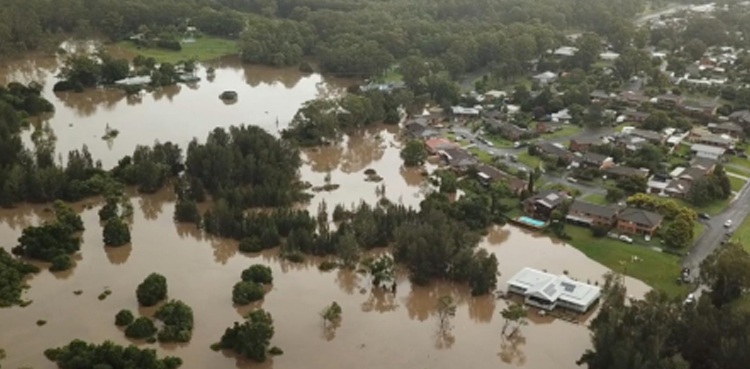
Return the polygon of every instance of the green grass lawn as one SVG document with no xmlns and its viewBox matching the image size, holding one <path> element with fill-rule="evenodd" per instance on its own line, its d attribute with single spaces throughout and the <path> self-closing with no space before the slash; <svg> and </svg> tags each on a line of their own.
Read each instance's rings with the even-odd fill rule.
<svg viewBox="0 0 750 369">
<path fill-rule="evenodd" d="M 633 277 L 642 281 L 654 288 L 665 292 L 672 296 L 684 295 L 687 291 L 685 287 L 677 284 L 676 279 L 680 273 L 679 257 L 673 255 L 659 252 L 646 247 L 633 245 L 609 238 L 594 238 L 589 229 L 567 225 L 566 232 L 573 238 L 569 243 L 592 259 L 619 273 Z M 635 255 L 640 261 L 631 261 Z"/>
<path fill-rule="evenodd" d="M 391 83 L 402 82 L 403 78 L 398 69 L 398 65 L 392 65 L 389 69 L 388 68 L 382 77 L 378 79 L 380 82 L 387 83 Z"/>
<path fill-rule="evenodd" d="M 182 43 L 182 51 L 174 51 L 157 48 L 139 48 L 133 43 L 129 41 L 122 41 L 113 45 L 112 47 L 129 53 L 142 55 L 145 57 L 152 57 L 159 62 L 177 63 L 178 62 L 193 59 L 199 61 L 207 61 L 216 59 L 220 57 L 238 53 L 237 41 L 233 40 L 204 36 L 199 38 L 193 43 Z"/>
<path fill-rule="evenodd" d="M 741 243 L 746 250 L 750 252 L 750 217 L 747 217 L 736 229 L 733 234 L 732 240 Z"/>
<path fill-rule="evenodd" d="M 728 176 L 731 186 L 732 191 L 739 191 L 745 185 L 746 181 L 742 179 L 736 177 L 730 176 Z"/>
<path fill-rule="evenodd" d="M 493 159 L 491 155 L 485 151 L 479 148 L 475 147 L 471 147 L 468 151 L 472 153 L 480 161 L 487 164 L 491 164 L 493 161 Z"/>
<path fill-rule="evenodd" d="M 517 157 L 519 162 L 531 168 L 538 168 L 542 161 L 539 157 L 533 156 L 529 154 L 527 153 L 529 152 L 521 152 L 523 153 L 519 153 Z"/>
<path fill-rule="evenodd" d="M 735 156 L 731 156 L 729 160 L 729 164 L 731 164 L 745 168 L 749 170 L 750 172 L 750 159 L 747 159 Z M 737 173 L 739 174 L 743 174 L 743 173 L 739 172 Z M 748 174 L 744 173 L 744 176 Z"/>
<path fill-rule="evenodd" d="M 594 193 L 586 196 L 582 198 L 583 201 L 595 204 L 604 205 L 608 205 L 609 203 L 606 199 L 605 195 L 603 194 Z"/>
<path fill-rule="evenodd" d="M 486 135 L 485 137 L 491 142 L 492 142 L 495 147 L 502 148 L 512 148 L 514 143 L 504 138 L 497 135 Z"/>
<path fill-rule="evenodd" d="M 541 137 L 548 138 L 554 138 L 569 137 L 574 135 L 580 132 L 582 128 L 576 125 L 571 124 L 562 125 L 561 129 L 555 132 L 549 134 L 545 134 Z"/>
</svg>

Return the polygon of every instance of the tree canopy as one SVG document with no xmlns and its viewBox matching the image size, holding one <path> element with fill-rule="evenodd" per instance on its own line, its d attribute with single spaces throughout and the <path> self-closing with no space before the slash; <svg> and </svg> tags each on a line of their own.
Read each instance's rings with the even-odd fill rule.
<svg viewBox="0 0 750 369">
<path fill-rule="evenodd" d="M 139 303 L 144 306 L 152 306 L 163 300 L 167 297 L 167 281 L 165 277 L 156 273 L 151 273 L 142 283 L 138 285 L 136 292 L 136 296 Z"/>
<path fill-rule="evenodd" d="M 44 354 L 50 360 L 54 362 L 61 368 L 98 368 L 125 369 L 133 368 L 170 369 L 176 369 L 182 365 L 182 359 L 175 357 L 166 357 L 159 360 L 154 349 L 140 349 L 134 345 L 124 347 L 108 341 L 98 345 L 89 343 L 79 340 L 74 340 L 63 347 L 45 350 Z"/>
<path fill-rule="evenodd" d="M 238 354 L 255 361 L 262 362 L 266 360 L 268 349 L 274 334 L 273 320 L 271 314 L 261 309 L 250 312 L 243 323 L 234 322 L 233 327 L 227 328 L 218 344 L 218 348 L 231 350 Z"/>
</svg>

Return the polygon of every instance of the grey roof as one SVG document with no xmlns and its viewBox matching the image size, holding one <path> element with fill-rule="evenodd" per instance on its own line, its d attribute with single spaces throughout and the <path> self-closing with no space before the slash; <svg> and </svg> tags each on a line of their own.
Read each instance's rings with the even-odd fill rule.
<svg viewBox="0 0 750 369">
<path fill-rule="evenodd" d="M 741 111 L 736 111 L 730 114 L 729 118 L 733 120 L 743 122 L 750 123 L 750 111 L 746 110 L 739 110 Z"/>
<path fill-rule="evenodd" d="M 698 167 L 692 167 L 685 170 L 681 173 L 680 172 L 679 178 L 694 181 L 703 177 L 707 174 L 705 170 Z"/>
<path fill-rule="evenodd" d="M 719 124 L 714 127 L 716 129 L 722 130 L 724 131 L 743 132 L 743 128 L 739 126 L 739 125 L 733 122 L 724 122 L 726 123 Z"/>
<path fill-rule="evenodd" d="M 698 152 L 708 153 L 720 156 L 721 155 L 722 155 L 726 152 L 725 148 L 707 145 L 701 144 L 693 144 L 691 147 L 691 151 Z"/>
<path fill-rule="evenodd" d="M 476 164 L 477 160 L 468 152 L 462 149 L 458 148 L 448 148 L 441 151 L 448 157 L 446 158 L 450 166 L 470 166 Z"/>
<path fill-rule="evenodd" d="M 565 201 L 568 197 L 566 193 L 556 190 L 549 189 L 551 190 L 545 190 L 535 195 L 527 200 L 528 201 L 540 203 L 549 208 L 553 208 Z"/>
<path fill-rule="evenodd" d="M 661 141 L 663 138 L 661 134 L 657 132 L 648 130 L 638 129 L 633 129 L 630 133 L 631 135 L 653 141 Z"/>
<path fill-rule="evenodd" d="M 583 154 L 582 158 L 587 162 L 600 164 L 604 162 L 605 160 L 609 158 L 608 156 L 592 152 L 588 152 Z"/>
<path fill-rule="evenodd" d="M 647 171 L 625 166 L 615 166 L 606 169 L 605 171 L 610 174 L 613 174 L 621 176 L 636 177 L 645 177 L 649 176 Z"/>
<path fill-rule="evenodd" d="M 577 200 L 571 204 L 570 208 L 570 212 L 575 212 L 587 214 L 601 217 L 610 218 L 614 217 L 619 211 L 618 207 L 608 206 L 604 206 Z"/>
<path fill-rule="evenodd" d="M 568 157 L 572 155 L 572 153 L 566 149 L 562 147 L 549 142 L 541 142 L 536 145 L 539 150 L 548 155 L 551 155 L 559 157 Z"/>
<path fill-rule="evenodd" d="M 660 225 L 663 220 L 663 216 L 659 214 L 641 209 L 635 208 L 626 208 L 618 214 L 618 219 L 626 221 L 640 225 L 648 227 L 652 227 Z"/>
<path fill-rule="evenodd" d="M 708 158 L 695 157 L 691 162 L 691 167 L 701 168 L 705 170 L 712 168 L 716 165 L 716 161 Z"/>
<path fill-rule="evenodd" d="M 576 144 L 591 145 L 597 145 L 602 144 L 604 143 L 602 139 L 601 138 L 593 137 L 582 137 L 580 138 L 574 138 L 570 140 L 571 143 L 575 142 Z"/>
</svg>

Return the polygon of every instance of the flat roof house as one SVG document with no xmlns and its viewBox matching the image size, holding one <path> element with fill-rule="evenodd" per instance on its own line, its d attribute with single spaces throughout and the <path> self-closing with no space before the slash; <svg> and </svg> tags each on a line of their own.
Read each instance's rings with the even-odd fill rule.
<svg viewBox="0 0 750 369">
<path fill-rule="evenodd" d="M 707 159 L 718 160 L 726 153 L 726 149 L 722 147 L 711 146 L 702 144 L 693 144 L 690 149 L 693 154 L 698 157 Z"/>
<path fill-rule="evenodd" d="M 620 232 L 632 234 L 637 234 L 653 236 L 653 235 L 660 226 L 663 221 L 663 216 L 659 214 L 641 209 L 635 208 L 626 208 L 619 213 L 617 217 L 617 228 Z"/>
<path fill-rule="evenodd" d="M 616 220 L 616 217 L 620 209 L 614 206 L 604 206 L 577 200 L 575 200 L 571 205 L 566 219 L 570 222 L 586 226 L 601 226 L 610 227 L 614 225 Z"/>
<path fill-rule="evenodd" d="M 563 275 L 558 276 L 531 268 L 525 267 L 507 281 L 509 292 L 524 296 L 526 304 L 542 309 L 550 311 L 557 307 L 569 309 L 581 313 L 585 313 L 597 302 L 601 295 L 601 288 L 573 280 Z"/>
</svg>

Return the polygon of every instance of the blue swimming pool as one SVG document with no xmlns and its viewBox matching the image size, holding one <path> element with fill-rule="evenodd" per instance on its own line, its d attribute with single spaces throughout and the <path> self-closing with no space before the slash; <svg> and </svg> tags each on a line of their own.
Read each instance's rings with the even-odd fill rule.
<svg viewBox="0 0 750 369">
<path fill-rule="evenodd" d="M 534 227 L 541 228 L 545 226 L 545 222 L 528 217 L 524 216 L 522 216 L 517 219 L 517 221 Z"/>
</svg>

